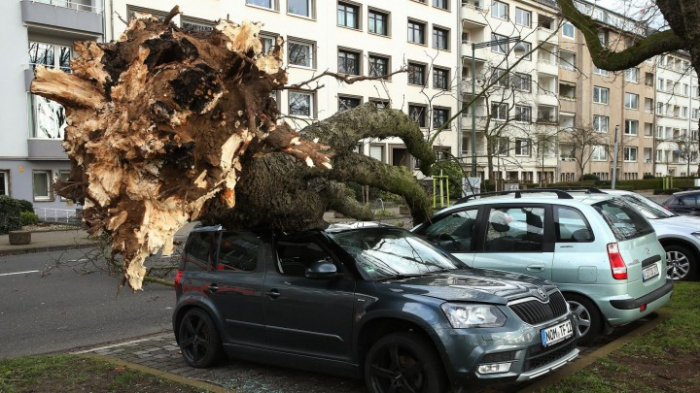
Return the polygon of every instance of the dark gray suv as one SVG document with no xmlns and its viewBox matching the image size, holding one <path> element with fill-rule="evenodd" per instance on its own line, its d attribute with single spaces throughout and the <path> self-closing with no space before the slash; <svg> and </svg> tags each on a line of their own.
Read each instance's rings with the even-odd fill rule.
<svg viewBox="0 0 700 393">
<path fill-rule="evenodd" d="M 204 227 L 194 230 L 187 240 L 176 280 L 177 305 L 173 315 L 174 330 L 185 361 L 193 367 L 207 367 L 228 356 L 278 365 L 364 378 L 370 392 L 443 392 L 452 387 L 521 381 L 534 378 L 562 366 L 576 357 L 576 322 L 559 290 L 547 281 L 529 276 L 469 268 L 462 262 L 403 229 L 369 223 L 359 223 L 288 235 L 267 230 L 227 231 L 220 227 Z"/>
</svg>

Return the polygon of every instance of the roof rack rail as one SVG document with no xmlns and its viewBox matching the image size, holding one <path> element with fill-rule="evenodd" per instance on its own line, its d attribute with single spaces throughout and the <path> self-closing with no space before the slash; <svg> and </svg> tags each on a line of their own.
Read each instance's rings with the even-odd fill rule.
<svg viewBox="0 0 700 393">
<path fill-rule="evenodd" d="M 493 196 L 502 195 L 515 194 L 515 198 L 521 198 L 523 193 L 534 193 L 551 192 L 556 194 L 559 199 L 574 199 L 569 193 L 565 191 L 560 189 L 544 188 L 539 189 L 512 190 L 489 192 L 482 193 L 469 195 L 460 199 L 456 201 L 456 204 L 464 203 L 472 199 L 483 196 Z"/>
<path fill-rule="evenodd" d="M 553 186 L 555 187 L 541 188 L 533 188 L 536 190 L 545 190 L 543 189 L 550 190 L 555 189 L 565 191 L 583 191 L 590 194 L 604 194 L 606 193 L 595 187 L 587 186 Z"/>
</svg>

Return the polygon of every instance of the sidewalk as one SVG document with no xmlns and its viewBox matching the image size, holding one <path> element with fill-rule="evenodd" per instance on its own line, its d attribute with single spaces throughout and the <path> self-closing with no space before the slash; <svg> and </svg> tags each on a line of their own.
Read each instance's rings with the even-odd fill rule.
<svg viewBox="0 0 700 393">
<path fill-rule="evenodd" d="M 31 244 L 23 245 L 10 245 L 9 239 L 9 235 L 0 235 L 0 256 L 63 250 L 74 248 L 90 247 L 96 244 L 96 239 L 89 238 L 87 232 L 76 227 L 76 229 L 68 230 L 42 231 L 31 232 Z"/>
</svg>

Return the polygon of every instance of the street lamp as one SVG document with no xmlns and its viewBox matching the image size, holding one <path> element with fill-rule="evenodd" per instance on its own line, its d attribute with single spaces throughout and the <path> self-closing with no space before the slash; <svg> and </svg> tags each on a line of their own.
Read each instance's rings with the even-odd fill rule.
<svg viewBox="0 0 700 393">
<path fill-rule="evenodd" d="M 477 48 L 492 47 L 517 42 L 517 45 L 512 49 L 516 55 L 523 55 L 527 50 L 525 46 L 521 43 L 521 36 L 513 37 L 488 41 L 489 42 L 475 43 L 471 43 L 472 53 L 471 57 L 472 63 L 471 67 L 472 73 L 472 99 L 475 100 L 476 78 L 476 68 L 475 51 Z M 477 173 L 476 169 L 477 165 L 476 146 L 476 109 L 475 107 L 476 101 L 474 101 L 472 111 L 472 123 L 471 138 L 472 142 L 471 173 L 471 177 L 476 177 Z"/>
</svg>

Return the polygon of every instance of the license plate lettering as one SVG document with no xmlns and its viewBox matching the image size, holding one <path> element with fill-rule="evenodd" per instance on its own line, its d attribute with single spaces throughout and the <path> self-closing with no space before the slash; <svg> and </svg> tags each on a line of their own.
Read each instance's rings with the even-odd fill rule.
<svg viewBox="0 0 700 393">
<path fill-rule="evenodd" d="M 547 328 L 541 330 L 542 345 L 545 347 L 550 346 L 559 342 L 565 340 L 573 335 L 573 328 L 570 320 L 564 322 L 557 325 Z"/>
<path fill-rule="evenodd" d="M 646 281 L 659 275 L 659 271 L 658 264 L 654 264 L 647 267 L 642 270 L 642 275 L 643 281 Z"/>
</svg>

